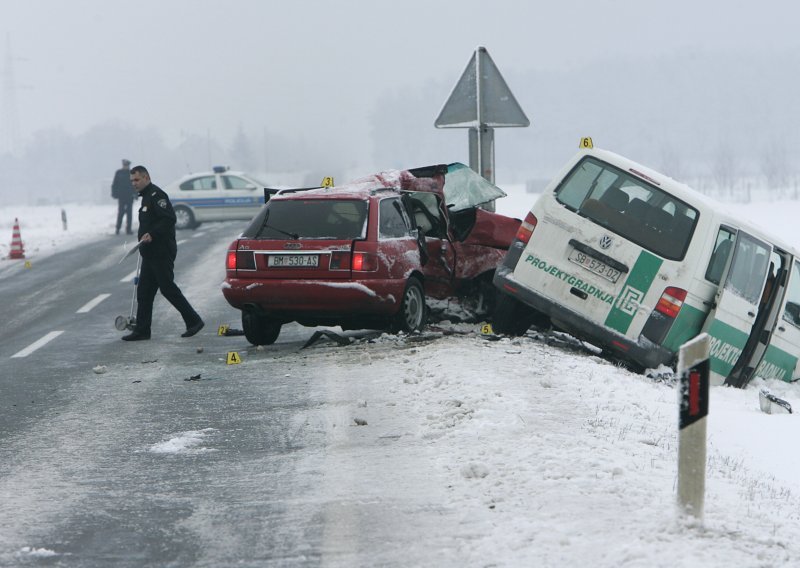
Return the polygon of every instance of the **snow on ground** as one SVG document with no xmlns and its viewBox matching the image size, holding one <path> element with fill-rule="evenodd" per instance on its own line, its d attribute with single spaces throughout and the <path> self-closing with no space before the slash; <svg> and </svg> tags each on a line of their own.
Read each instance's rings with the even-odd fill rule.
<svg viewBox="0 0 800 568">
<path fill-rule="evenodd" d="M 442 325 L 452 333 L 411 344 L 409 338 L 385 336 L 348 347 L 348 356 L 322 345 L 306 351 L 307 363 L 329 369 L 333 400 L 350 400 L 347 412 L 352 425 L 357 417 L 365 426 L 333 430 L 325 460 L 332 474 L 317 491 L 341 498 L 366 499 L 377 487 L 369 481 L 374 475 L 396 479 L 398 495 L 406 488 L 426 487 L 424 493 L 404 497 L 450 503 L 465 510 L 461 525 L 443 536 L 461 539 L 463 559 L 467 565 L 587 566 L 600 567 L 749 567 L 798 565 L 800 524 L 800 418 L 795 414 L 765 414 L 759 411 L 758 389 L 765 386 L 800 409 L 800 384 L 758 381 L 745 390 L 713 387 L 708 424 L 709 439 L 705 515 L 701 525 L 686 522 L 676 512 L 677 397 L 673 384 L 630 373 L 603 360 L 568 337 L 530 332 L 526 337 L 489 341 L 475 332 L 475 325 Z M 111 206 L 67 206 L 68 230 L 62 229 L 60 207 L 0 208 L 0 255 L 7 256 L 15 216 L 19 221 L 27 256 L 33 263 L 52 252 L 113 232 L 116 210 Z M 800 210 L 798 201 L 730 206 L 791 240 Z M 149 451 L 202 452 L 205 432 L 182 432 L 152 447 Z M 511 196 L 497 205 L 499 211 L 523 218 L 536 196 L 508 188 Z M 354 445 L 369 443 L 379 441 L 367 463 L 353 460 Z M 0 271 L 21 266 L 20 261 L 2 260 Z M 376 563 L 398 561 L 376 553 Z M 336 437 L 348 431 L 349 441 Z"/>
</svg>

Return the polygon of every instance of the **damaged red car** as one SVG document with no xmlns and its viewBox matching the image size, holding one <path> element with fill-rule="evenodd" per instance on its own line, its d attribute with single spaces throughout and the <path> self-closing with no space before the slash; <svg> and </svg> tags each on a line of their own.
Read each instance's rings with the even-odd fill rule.
<svg viewBox="0 0 800 568">
<path fill-rule="evenodd" d="M 245 337 L 255 345 L 274 344 L 284 323 L 295 322 L 308 326 L 339 326 L 345 329 L 381 329 L 410 332 L 423 328 L 429 315 L 428 300 L 450 300 L 467 305 L 479 316 L 490 313 L 494 299 L 493 274 L 516 234 L 521 221 L 479 207 L 506 194 L 461 163 L 383 172 L 336 187 L 281 191 L 274 195 L 237 240 L 230 245 L 226 260 L 226 279 L 221 289 L 229 304 L 240 311 Z"/>
</svg>

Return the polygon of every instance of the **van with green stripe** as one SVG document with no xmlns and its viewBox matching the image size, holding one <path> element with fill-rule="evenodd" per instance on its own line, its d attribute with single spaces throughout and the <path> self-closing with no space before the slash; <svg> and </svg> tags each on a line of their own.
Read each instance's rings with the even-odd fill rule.
<svg viewBox="0 0 800 568">
<path fill-rule="evenodd" d="M 499 333 L 522 334 L 533 324 L 550 325 L 600 347 L 611 356 L 645 369 L 675 364 L 680 345 L 704 331 L 710 335 L 712 381 L 742 387 L 756 376 L 789 381 L 800 375 L 800 260 L 796 251 L 758 227 L 723 211 L 722 206 L 679 182 L 611 152 L 594 148 L 590 139 L 583 139 L 580 151 L 551 182 L 526 217 L 501 266 L 495 271 L 494 284 L 501 291 L 494 314 L 494 328 Z"/>
</svg>

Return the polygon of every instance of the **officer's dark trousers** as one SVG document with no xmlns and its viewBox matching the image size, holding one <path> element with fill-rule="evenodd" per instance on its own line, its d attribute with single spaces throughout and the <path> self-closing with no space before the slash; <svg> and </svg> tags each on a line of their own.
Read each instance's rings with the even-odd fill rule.
<svg viewBox="0 0 800 568">
<path fill-rule="evenodd" d="M 126 217 L 126 232 L 130 234 L 131 233 L 132 217 L 132 201 L 126 201 L 122 199 L 118 199 L 118 212 L 116 224 L 116 232 L 119 233 L 122 223 L 124 217 Z"/>
<path fill-rule="evenodd" d="M 153 305 L 156 293 L 160 290 L 162 295 L 179 311 L 187 327 L 196 324 L 201 318 L 192 307 L 174 282 L 174 261 L 170 258 L 143 258 L 140 270 L 140 277 L 137 292 L 137 298 L 138 306 L 137 310 L 136 331 L 143 334 L 150 334 L 151 328 Z"/>
</svg>

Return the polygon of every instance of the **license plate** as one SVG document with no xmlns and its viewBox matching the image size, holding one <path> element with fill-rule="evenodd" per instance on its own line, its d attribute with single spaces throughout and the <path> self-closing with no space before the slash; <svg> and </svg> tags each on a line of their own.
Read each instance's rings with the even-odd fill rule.
<svg viewBox="0 0 800 568">
<path fill-rule="evenodd" d="M 621 272 L 594 258 L 574 248 L 569 254 L 568 259 L 572 262 L 614 283 L 619 279 Z"/>
<path fill-rule="evenodd" d="M 319 263 L 319 255 L 270 255 L 268 258 L 268 267 L 318 267 Z"/>
</svg>

